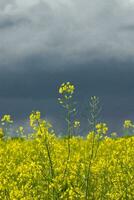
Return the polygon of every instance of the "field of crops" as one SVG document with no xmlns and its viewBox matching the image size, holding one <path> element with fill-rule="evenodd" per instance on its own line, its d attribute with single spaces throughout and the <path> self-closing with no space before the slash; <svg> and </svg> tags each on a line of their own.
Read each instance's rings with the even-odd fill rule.
<svg viewBox="0 0 134 200">
<path fill-rule="evenodd" d="M 89 132 L 86 137 L 78 136 L 74 130 L 78 130 L 80 126 L 80 120 L 71 121 L 72 114 L 75 110 L 71 102 L 74 89 L 74 86 L 69 83 L 61 85 L 59 92 L 61 95 L 59 99 L 60 104 L 66 109 L 67 134 L 61 137 L 55 134 L 50 124 L 42 118 L 39 111 L 33 111 L 29 118 L 29 123 L 31 130 L 29 134 L 25 134 L 24 127 L 19 127 L 17 131 L 18 136 L 13 138 L 6 135 L 9 127 L 13 122 L 10 115 L 5 115 L 1 118 L 0 139 L 0 200 L 82 200 L 134 200 L 134 136 L 124 137 L 118 137 L 116 133 L 108 133 L 109 130 L 106 123 L 96 123 L 96 119 L 98 107 L 98 100 L 96 97 L 92 97 L 90 102 L 91 110 L 91 117 L 89 121 L 92 128 Z M 124 127 L 126 131 L 133 131 L 134 126 L 131 120 L 126 120 L 124 123 Z"/>
<path fill-rule="evenodd" d="M 87 140 L 80 137 L 73 137 L 69 139 L 57 138 L 54 134 L 50 134 L 46 130 L 40 134 L 44 134 L 44 136 L 33 137 L 28 139 L 10 139 L 6 141 L 0 141 L 0 200 L 34 200 L 38 199 L 39 200 L 68 199 L 73 200 L 78 199 L 82 200 L 87 199 L 106 199 L 111 200 L 128 199 L 132 200 L 134 196 L 134 137 L 116 139 L 112 139 L 107 137 L 105 139 L 101 140 L 92 133 L 87 136 Z"/>
</svg>

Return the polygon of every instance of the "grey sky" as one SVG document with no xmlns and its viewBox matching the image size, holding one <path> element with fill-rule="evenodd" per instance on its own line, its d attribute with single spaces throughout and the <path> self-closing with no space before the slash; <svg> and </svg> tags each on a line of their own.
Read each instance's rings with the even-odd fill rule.
<svg viewBox="0 0 134 200">
<path fill-rule="evenodd" d="M 30 1 L 22 0 L 4 0 L 0 2 L 0 58 L 1 64 L 8 64 L 8 67 L 15 67 L 15 63 L 34 55 L 39 55 L 46 59 L 52 68 L 63 67 L 64 63 L 70 62 L 75 64 L 80 63 L 82 64 L 96 59 L 107 59 L 114 58 L 118 60 L 133 59 L 134 45 L 133 46 L 134 39 L 133 35 L 134 19 L 134 1 L 116 0 L 111 1 L 105 0 L 91 0 L 93 1 L 85 0 L 50 0 L 28 0 Z M 47 65 L 42 67 L 48 69 Z"/>
<path fill-rule="evenodd" d="M 130 0 L 114 0 L 110 1 L 106 0 L 51 0 L 1 0 L 0 3 L 0 110 L 2 114 L 8 112 L 13 113 L 16 117 L 21 118 L 35 108 L 46 111 L 46 115 L 54 121 L 59 115 L 59 121 L 62 118 L 58 112 L 57 97 L 57 87 L 64 81 L 72 81 L 77 87 L 77 97 L 80 105 L 84 103 L 89 96 L 94 95 L 100 96 L 104 105 L 104 119 L 109 120 L 110 124 L 115 123 L 115 127 L 125 118 L 133 117 L 133 110 L 134 95 L 133 91 L 134 83 L 134 1 Z"/>
</svg>

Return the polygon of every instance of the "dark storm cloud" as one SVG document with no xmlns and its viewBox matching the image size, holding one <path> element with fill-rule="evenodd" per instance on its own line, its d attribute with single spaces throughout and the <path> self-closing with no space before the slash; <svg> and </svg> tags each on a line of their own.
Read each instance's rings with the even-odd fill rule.
<svg viewBox="0 0 134 200">
<path fill-rule="evenodd" d="M 7 29 L 11 28 L 15 26 L 20 26 L 21 24 L 25 24 L 26 26 L 26 23 L 30 23 L 30 20 L 23 18 L 22 18 L 18 19 L 20 18 L 16 19 L 17 18 L 13 19 L 15 18 L 13 17 L 8 16 L 3 18 L 1 16 L 0 20 L 0 30 L 3 31 L 1 29 Z"/>
<path fill-rule="evenodd" d="M 10 19 L 3 19 L 5 20 L 1 19 L 0 20 L 0 29 L 6 28 L 14 25 L 15 24 L 17 23 L 13 21 L 9 18 Z"/>
<path fill-rule="evenodd" d="M 133 25 L 134 15 L 134 1 L 115 0 L 111 1 L 103 0 L 104 1 L 96 0 L 92 1 L 84 0 L 50 0 L 52 1 L 44 0 L 35 0 L 23 1 L 19 0 L 13 1 L 8 0 L 6 1 L 1 1 L 0 6 L 0 14 L 1 18 L 0 27 L 5 29 L 0 32 L 0 63 L 5 65 L 9 68 L 17 65 L 15 63 L 28 58 L 34 55 L 43 55 L 49 65 L 49 69 L 58 68 L 56 69 L 61 69 L 65 63 L 73 63 L 77 68 L 79 63 L 83 64 L 95 60 L 108 60 L 113 58 L 119 60 L 133 59 L 133 55 L 134 49 L 133 45 L 134 39 L 128 28 L 124 32 L 121 27 L 127 27 L 128 24 Z M 48 70 L 48 64 L 42 67 Z M 55 65 L 51 64 L 55 63 Z M 69 68 L 68 64 L 67 68 Z"/>
<path fill-rule="evenodd" d="M 131 31 L 133 32 L 134 30 L 134 24 L 129 24 L 131 25 L 122 26 L 121 29 L 123 31 L 128 31 L 126 32 Z"/>
</svg>

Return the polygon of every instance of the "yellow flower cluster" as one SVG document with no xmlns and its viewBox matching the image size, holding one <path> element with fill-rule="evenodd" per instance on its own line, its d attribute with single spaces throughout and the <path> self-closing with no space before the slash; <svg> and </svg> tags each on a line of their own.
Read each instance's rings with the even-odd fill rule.
<svg viewBox="0 0 134 200">
<path fill-rule="evenodd" d="M 59 91 L 60 94 L 73 94 L 73 93 L 75 89 L 74 85 L 69 82 L 65 83 L 64 83 L 60 86 Z"/>
<path fill-rule="evenodd" d="M 130 128 L 134 128 L 134 125 L 132 121 L 130 120 L 125 120 L 123 126 L 125 126 L 123 127 L 127 129 Z"/>
<path fill-rule="evenodd" d="M 107 123 L 98 123 L 96 126 L 96 132 L 99 134 L 106 134 L 108 132 L 108 128 L 106 124 Z"/>
<path fill-rule="evenodd" d="M 44 120 L 42 119 L 41 118 L 41 113 L 38 111 L 33 111 L 30 115 L 29 120 L 30 118 L 30 125 L 31 127 L 34 131 L 33 135 L 40 137 L 43 137 L 48 134 L 48 131 L 50 127 L 51 129 L 51 124 L 50 124 Z"/>
<path fill-rule="evenodd" d="M 3 122 L 12 123 L 13 123 L 13 120 L 12 120 L 10 115 L 4 115 L 1 120 L 1 122 L 5 123 Z"/>
<path fill-rule="evenodd" d="M 74 128 L 79 128 L 80 126 L 80 121 L 76 120 L 74 122 Z"/>
<path fill-rule="evenodd" d="M 38 111 L 33 112 L 35 111 L 33 111 L 30 116 L 30 126 L 32 127 L 36 126 L 36 122 L 37 124 L 39 119 L 40 121 L 40 112 Z"/>
</svg>

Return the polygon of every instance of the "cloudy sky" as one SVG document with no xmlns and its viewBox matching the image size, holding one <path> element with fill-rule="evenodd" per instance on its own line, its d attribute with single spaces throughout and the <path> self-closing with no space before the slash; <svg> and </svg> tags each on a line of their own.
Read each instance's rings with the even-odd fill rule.
<svg viewBox="0 0 134 200">
<path fill-rule="evenodd" d="M 134 120 L 134 0 L 114 0 L 110 1 L 106 0 L 29 0 L 1 0 L 0 3 L 0 111 L 1 115 L 5 113 L 11 113 L 16 120 L 24 119 L 34 109 L 42 111 L 43 115 L 59 128 L 62 126 L 62 110 L 57 102 L 58 92 L 57 93 L 58 86 L 63 82 L 70 81 L 76 85 L 76 96 L 80 109 L 84 110 L 90 96 L 94 95 L 99 96 L 103 106 L 102 119 L 106 121 L 113 130 L 119 129 L 123 120 L 129 118 Z"/>
</svg>

